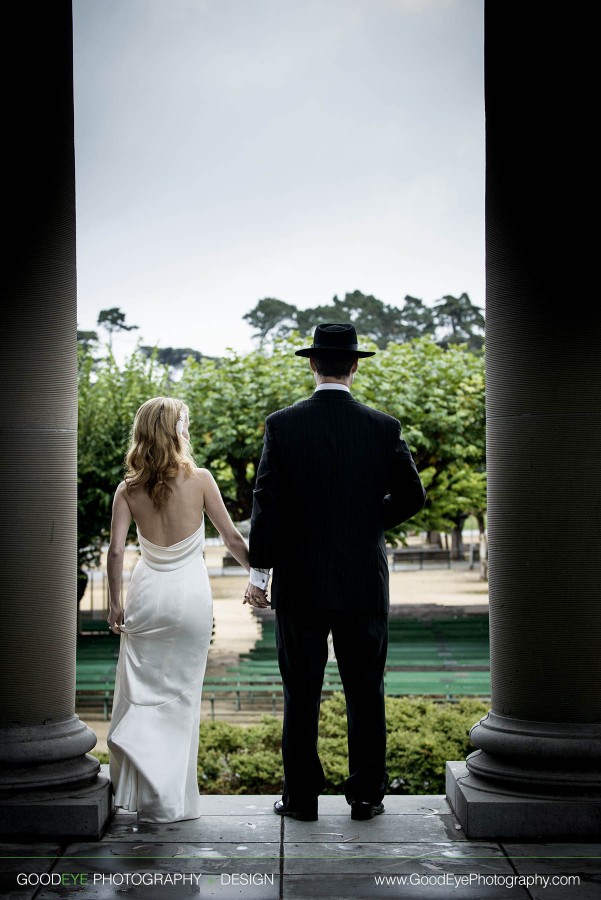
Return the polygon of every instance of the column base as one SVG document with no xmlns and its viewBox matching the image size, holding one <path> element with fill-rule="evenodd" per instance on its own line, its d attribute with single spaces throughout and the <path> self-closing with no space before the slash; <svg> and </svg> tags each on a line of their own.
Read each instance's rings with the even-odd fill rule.
<svg viewBox="0 0 601 900">
<path fill-rule="evenodd" d="M 582 797 L 570 799 L 567 795 L 556 798 L 516 793 L 496 788 L 470 773 L 464 761 L 451 761 L 446 764 L 446 792 L 447 798 L 468 839 L 555 840 L 598 840 L 601 817 L 601 801 L 599 797 L 588 800 Z"/>
<path fill-rule="evenodd" d="M 46 722 L 42 724 L 24 726 L 14 725 L 0 728 L 0 791 L 63 789 L 82 786 L 93 781 L 101 769 L 98 761 L 88 753 L 96 746 L 96 734 L 74 714 L 64 720 Z"/>
<path fill-rule="evenodd" d="M 112 810 L 110 780 L 106 774 L 100 774 L 88 785 L 71 790 L 67 788 L 4 793 L 0 795 L 0 836 L 4 841 L 53 840 L 99 839 L 105 828 Z"/>
</svg>

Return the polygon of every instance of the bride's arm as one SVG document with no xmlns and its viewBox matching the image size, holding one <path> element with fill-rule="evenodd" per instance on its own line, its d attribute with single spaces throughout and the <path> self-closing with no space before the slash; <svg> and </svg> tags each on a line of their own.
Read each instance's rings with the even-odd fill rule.
<svg viewBox="0 0 601 900">
<path fill-rule="evenodd" d="M 125 543 L 132 516 L 124 494 L 125 490 L 125 484 L 121 482 L 115 494 L 113 504 L 110 541 L 107 558 L 107 569 L 110 603 L 108 620 L 110 629 L 118 632 L 123 621 L 123 610 L 121 602 L 121 588 Z"/>
<path fill-rule="evenodd" d="M 203 468 L 204 484 L 204 503 L 207 514 L 218 531 L 227 549 L 238 562 L 249 572 L 250 567 L 247 544 L 241 534 L 235 527 L 226 508 L 217 484 L 211 473 Z"/>
</svg>

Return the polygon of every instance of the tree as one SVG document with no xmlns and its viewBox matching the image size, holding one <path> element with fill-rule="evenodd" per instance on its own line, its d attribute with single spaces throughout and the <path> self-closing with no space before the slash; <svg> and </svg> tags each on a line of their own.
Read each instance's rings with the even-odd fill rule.
<svg viewBox="0 0 601 900">
<path fill-rule="evenodd" d="M 429 338 L 421 338 L 410 343 L 389 346 L 387 351 L 378 354 L 366 364 L 361 363 L 353 390 L 357 398 L 399 418 L 428 494 L 426 506 L 411 522 L 411 527 L 418 527 L 426 531 L 450 531 L 453 535 L 455 557 L 461 553 L 461 533 L 465 519 L 470 514 L 482 514 L 486 508 L 484 355 L 469 352 L 465 346 L 453 345 L 446 351 Z M 406 531 L 402 526 L 396 533 L 400 536 Z"/>
<path fill-rule="evenodd" d="M 86 352 L 90 352 L 93 346 L 98 343 L 98 334 L 96 331 L 88 330 L 81 330 L 77 329 L 77 339 L 78 345 Z"/>
<path fill-rule="evenodd" d="M 399 342 L 404 343 L 419 337 L 430 335 L 434 335 L 436 327 L 436 322 L 432 308 L 425 305 L 421 299 L 406 294 L 404 300 L 404 304 L 400 311 L 400 319 L 402 326 L 400 338 Z"/>
<path fill-rule="evenodd" d="M 119 308 L 115 307 L 101 310 L 98 316 L 97 325 L 104 328 L 107 332 L 109 349 L 112 349 L 112 338 L 114 333 L 118 331 L 129 331 L 139 329 L 138 325 L 126 325 L 125 320 L 126 316 Z"/>
<path fill-rule="evenodd" d="M 352 390 L 356 398 L 399 418 L 404 425 L 404 433 L 428 491 L 427 506 L 410 524 L 395 531 L 399 537 L 410 527 L 455 532 L 455 552 L 459 554 L 461 530 L 467 514 L 485 511 L 484 358 L 456 345 L 445 352 L 430 338 L 423 338 L 409 344 L 392 345 L 361 365 Z M 294 350 L 305 342 L 297 333 L 276 343 L 269 356 L 257 351 L 244 355 L 231 354 L 217 364 L 205 360 L 187 363 L 178 390 L 191 408 L 191 432 L 196 458 L 212 469 L 224 492 L 226 504 L 235 518 L 247 518 L 251 513 L 254 477 L 261 453 L 265 418 L 271 412 L 311 395 L 314 385 L 310 370 L 293 356 Z M 361 344 L 368 347 L 371 343 L 362 337 Z"/>
<path fill-rule="evenodd" d="M 453 344 L 467 344 L 468 348 L 478 350 L 482 348 L 484 341 L 484 335 L 485 321 L 479 308 L 473 305 L 467 293 L 463 293 L 458 297 L 446 295 L 434 305 L 434 311 L 437 327 L 443 332 L 439 339 L 439 343 L 446 348 Z"/>
<path fill-rule="evenodd" d="M 346 293 L 344 300 L 340 304 L 341 313 L 348 312 L 349 317 L 356 327 L 357 332 L 371 339 L 380 349 L 384 349 L 392 341 L 397 341 L 401 338 L 399 308 L 385 304 L 372 295 L 366 295 L 356 289 L 353 293 Z"/>
<path fill-rule="evenodd" d="M 455 556 L 461 551 L 461 532 L 466 516 L 473 512 L 483 524 L 486 501 L 484 411 L 484 363 L 482 353 L 469 352 L 465 346 L 452 345 L 445 351 L 430 336 L 404 344 L 392 344 L 371 359 L 361 361 L 352 392 L 358 399 L 398 418 L 429 495 L 424 509 L 408 523 L 389 533 L 391 538 L 401 538 L 410 529 L 452 531 Z M 250 517 L 255 474 L 262 451 L 265 417 L 274 411 L 311 395 L 315 383 L 307 361 L 294 357 L 294 350 L 305 344 L 306 337 L 293 332 L 289 338 L 276 341 L 269 354 L 257 350 L 247 354 L 230 353 L 221 360 L 188 357 L 176 394 L 190 406 L 192 447 L 197 463 L 212 470 L 231 516 L 237 521 Z M 85 589 L 84 566 L 97 563 L 102 545 L 109 538 L 111 497 L 123 474 L 123 463 L 135 411 L 148 397 L 173 393 L 168 368 L 136 350 L 121 368 L 110 354 L 96 362 L 88 351 L 80 348 L 80 388 L 78 537 L 79 567 Z M 360 335 L 360 345 L 376 349 L 375 343 Z M 293 533 L 295 512 L 291 509 L 289 525 Z"/>
<path fill-rule="evenodd" d="M 84 594 L 87 578 L 84 569 L 98 564 L 102 546 L 109 538 L 112 496 L 124 473 L 124 459 L 135 412 L 143 402 L 151 397 L 168 393 L 169 387 L 167 370 L 137 353 L 132 354 L 121 368 L 110 353 L 103 360 L 95 360 L 87 349 L 80 347 L 79 354 L 78 478 L 78 599 Z"/>
<path fill-rule="evenodd" d="M 365 295 L 359 289 L 346 294 L 342 300 L 334 296 L 332 306 L 320 306 L 297 312 L 297 321 L 300 332 L 310 332 L 319 321 L 340 322 L 352 322 L 359 333 L 371 339 L 380 349 L 384 349 L 390 341 L 402 340 L 400 312 L 398 308 L 385 304 L 372 295 Z"/>
<path fill-rule="evenodd" d="M 259 348 L 263 347 L 267 338 L 285 337 L 288 332 L 296 327 L 296 316 L 298 311 L 295 306 L 274 298 L 263 298 L 257 302 L 256 306 L 242 317 L 256 330 L 253 338 L 258 339 Z"/>
<path fill-rule="evenodd" d="M 447 295 L 433 307 L 429 307 L 420 299 L 406 294 L 402 307 L 385 304 L 375 297 L 356 290 L 339 299 L 335 294 L 331 304 L 320 305 L 301 310 L 293 305 L 271 298 L 262 299 L 243 318 L 257 329 L 254 337 L 259 338 L 259 348 L 263 347 L 268 338 L 273 341 L 291 335 L 296 328 L 301 334 L 311 334 L 318 322 L 353 322 L 358 333 L 370 338 L 381 351 L 391 344 L 405 343 L 417 338 L 442 332 L 440 343 L 445 348 L 451 344 L 466 343 L 471 350 L 481 349 L 483 342 L 484 319 L 479 309 L 473 305 L 465 292 L 458 298 Z"/>
<path fill-rule="evenodd" d="M 203 354 L 200 352 L 191 348 L 174 348 L 170 347 L 162 348 L 155 346 L 141 345 L 138 350 L 148 358 L 152 357 L 161 365 L 168 366 L 172 379 L 183 370 L 185 362 L 189 358 L 199 361 L 203 358 Z"/>
<path fill-rule="evenodd" d="M 262 452 L 265 417 L 272 412 L 310 395 L 314 386 L 312 374 L 307 364 L 294 356 L 294 350 L 303 344 L 296 334 L 294 341 L 279 340 L 269 356 L 258 350 L 245 355 L 232 352 L 220 360 L 188 360 L 177 392 L 190 408 L 190 431 L 193 451 L 198 463 L 211 469 L 221 488 L 227 508 L 234 519 L 241 520 L 250 517 L 255 474 Z"/>
</svg>

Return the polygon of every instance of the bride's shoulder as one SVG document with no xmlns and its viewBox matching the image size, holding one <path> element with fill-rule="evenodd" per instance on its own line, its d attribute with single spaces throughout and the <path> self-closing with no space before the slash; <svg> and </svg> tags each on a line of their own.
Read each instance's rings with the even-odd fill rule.
<svg viewBox="0 0 601 900">
<path fill-rule="evenodd" d="M 125 510 L 125 506 L 130 507 L 130 491 L 128 491 L 128 487 L 126 482 L 122 481 L 117 487 L 115 491 L 113 502 L 115 508 L 122 506 Z"/>
<path fill-rule="evenodd" d="M 215 484 L 215 480 L 212 474 L 209 469 L 205 468 L 198 467 L 194 471 L 199 484 L 205 489 Z"/>
<path fill-rule="evenodd" d="M 194 470 L 194 475 L 202 484 L 209 480 L 212 480 L 213 477 L 210 472 L 207 468 L 197 467 Z"/>
</svg>

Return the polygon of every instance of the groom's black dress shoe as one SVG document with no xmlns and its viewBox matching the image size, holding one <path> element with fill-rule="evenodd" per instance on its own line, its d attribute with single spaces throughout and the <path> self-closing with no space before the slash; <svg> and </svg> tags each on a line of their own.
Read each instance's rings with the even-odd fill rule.
<svg viewBox="0 0 601 900">
<path fill-rule="evenodd" d="M 381 803 L 374 805 L 368 802 L 354 800 L 351 804 L 351 819 L 356 820 L 367 820 L 383 813 L 385 804 Z"/>
<path fill-rule="evenodd" d="M 277 800 L 274 804 L 274 811 L 281 816 L 287 816 L 302 821 L 316 821 L 318 818 L 318 808 L 317 801 L 313 804 L 297 809 L 292 809 L 287 807 L 282 800 Z"/>
</svg>

